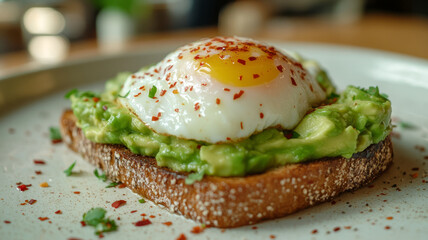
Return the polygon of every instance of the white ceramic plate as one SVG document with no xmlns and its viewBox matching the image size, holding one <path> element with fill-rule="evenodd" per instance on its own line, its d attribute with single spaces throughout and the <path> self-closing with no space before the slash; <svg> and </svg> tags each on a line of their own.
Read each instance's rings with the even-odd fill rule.
<svg viewBox="0 0 428 240">
<path fill-rule="evenodd" d="M 48 135 L 48 127 L 58 125 L 58 120 L 62 112 L 70 104 L 63 97 L 66 90 L 77 86 L 83 89 L 102 89 L 104 83 L 95 81 L 104 80 L 118 71 L 134 71 L 139 67 L 160 59 L 169 50 L 177 46 L 168 46 L 150 51 L 89 59 L 14 75 L 0 80 L 0 135 L 0 239 L 67 239 L 73 237 L 83 239 L 96 239 L 93 228 L 80 226 L 82 214 L 93 207 L 102 207 L 108 210 L 107 215 L 119 224 L 118 231 L 104 234 L 106 239 L 176 239 L 182 232 L 190 239 L 312 239 L 424 239 L 428 233 L 427 169 L 426 165 L 428 152 L 421 151 L 421 147 L 428 148 L 428 62 L 410 57 L 365 49 L 326 45 L 287 43 L 276 43 L 277 46 L 297 51 L 306 57 L 316 59 L 327 69 L 340 90 L 349 84 L 365 87 L 376 85 L 393 100 L 393 117 L 412 124 L 413 128 L 403 128 L 399 126 L 393 130 L 401 137 L 394 137 L 395 156 L 393 166 L 369 187 L 365 187 L 352 193 L 346 193 L 331 201 L 286 217 L 249 226 L 225 230 L 210 228 L 197 235 L 190 233 L 191 229 L 199 224 L 170 213 L 150 203 L 139 204 L 140 197 L 126 189 L 104 188 L 107 184 L 94 177 L 92 172 L 94 168 L 62 144 L 51 145 Z M 151 220 L 153 224 L 137 228 L 132 223 L 141 219 L 141 213 L 154 216 Z M 67 177 L 63 172 L 73 161 L 77 161 L 73 176 Z M 22 192 L 17 190 L 17 182 L 32 184 L 28 191 Z M 110 205 L 117 200 L 126 200 L 127 204 L 115 210 Z M 33 159 L 45 160 L 46 165 L 35 165 Z M 31 199 L 38 200 L 33 204 L 20 205 Z M 38 185 L 46 181 L 50 186 L 44 189 Z M 172 226 L 165 226 L 162 222 L 172 222 Z M 50 218 L 42 222 L 38 217 Z M 43 171 L 39 176 L 34 171 Z M 60 209 L 63 214 L 54 214 Z M 19 107 L 13 102 L 20 102 Z"/>
</svg>

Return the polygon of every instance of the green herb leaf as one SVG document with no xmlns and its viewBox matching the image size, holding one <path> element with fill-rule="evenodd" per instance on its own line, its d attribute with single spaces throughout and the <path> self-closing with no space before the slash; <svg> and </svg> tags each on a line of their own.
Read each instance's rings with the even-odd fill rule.
<svg viewBox="0 0 428 240">
<path fill-rule="evenodd" d="M 107 180 L 107 177 L 104 172 L 103 174 L 102 172 L 101 176 L 96 168 L 94 171 L 94 175 L 100 180 L 104 182 Z"/>
<path fill-rule="evenodd" d="M 123 96 L 119 94 L 117 96 L 121 98 L 125 98 L 129 95 L 130 91 L 130 90 Z"/>
<path fill-rule="evenodd" d="M 146 202 L 145 199 L 139 199 L 139 201 L 138 199 L 139 203 L 145 203 Z"/>
<path fill-rule="evenodd" d="M 104 218 L 106 213 L 106 210 L 102 208 L 92 208 L 92 209 L 88 211 L 89 212 L 83 214 L 83 218 L 82 221 L 83 221 L 88 225 L 92 226 L 96 226 L 103 221 Z"/>
<path fill-rule="evenodd" d="M 65 172 L 66 176 L 70 176 L 72 174 L 72 170 L 74 167 L 76 163 L 76 161 L 74 162 L 65 170 L 64 169 L 64 174 Z"/>
<path fill-rule="evenodd" d="M 292 138 L 296 138 L 300 137 L 300 134 L 294 131 L 292 131 Z"/>
<path fill-rule="evenodd" d="M 71 90 L 67 93 L 65 94 L 64 98 L 68 99 L 73 95 L 78 93 L 78 90 L 77 89 L 73 89 Z"/>
<path fill-rule="evenodd" d="M 58 127 L 51 127 L 49 128 L 50 132 L 50 139 L 53 140 L 61 140 L 62 138 L 60 131 Z"/>
<path fill-rule="evenodd" d="M 417 127 L 411 123 L 407 122 L 401 121 L 399 124 L 400 127 L 406 129 L 414 129 Z"/>
<path fill-rule="evenodd" d="M 111 182 L 110 184 L 105 187 L 108 188 L 115 187 L 121 183 L 115 182 Z"/>
<path fill-rule="evenodd" d="M 112 231 L 117 230 L 117 226 L 114 220 L 108 219 L 110 218 L 105 218 L 106 210 L 102 208 L 92 208 L 92 209 L 88 211 L 89 212 L 83 214 L 83 219 L 81 220 L 87 224 L 87 225 L 95 227 L 95 234 L 99 234 L 104 232 L 108 232 Z"/>
<path fill-rule="evenodd" d="M 149 95 L 147 95 L 151 98 L 154 98 L 155 94 L 156 94 L 157 90 L 156 86 L 153 85 L 149 92 Z"/>
</svg>

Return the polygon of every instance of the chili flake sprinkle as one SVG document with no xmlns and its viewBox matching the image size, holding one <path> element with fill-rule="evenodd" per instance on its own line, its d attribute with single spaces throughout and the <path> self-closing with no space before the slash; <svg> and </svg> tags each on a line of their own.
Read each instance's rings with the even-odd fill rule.
<svg viewBox="0 0 428 240">
<path fill-rule="evenodd" d="M 163 222 L 162 224 L 167 226 L 171 226 L 172 224 L 173 223 L 169 221 L 167 222 Z"/>
<path fill-rule="evenodd" d="M 33 186 L 30 184 L 28 185 L 22 184 L 18 186 L 17 185 L 17 189 L 23 192 L 24 191 L 28 190 L 28 187 Z"/>
<path fill-rule="evenodd" d="M 124 200 L 117 200 L 119 201 L 114 201 L 116 202 L 112 203 L 112 207 L 117 209 L 118 208 L 126 204 L 126 201 Z"/>
<path fill-rule="evenodd" d="M 282 65 L 278 65 L 277 68 L 279 72 L 283 72 L 283 66 Z"/>
<path fill-rule="evenodd" d="M 37 175 L 41 175 L 42 173 L 42 171 L 37 171 L 36 169 L 35 174 Z"/>
<path fill-rule="evenodd" d="M 148 219 L 145 219 L 141 220 L 133 224 L 137 227 L 145 226 L 151 224 L 153 223 Z"/>
<path fill-rule="evenodd" d="M 256 79 L 260 77 L 260 75 L 258 74 L 253 74 L 253 78 Z"/>
<path fill-rule="evenodd" d="M 240 122 L 240 126 L 242 130 L 243 128 L 243 122 Z"/>
<path fill-rule="evenodd" d="M 260 118 L 263 119 L 264 118 L 264 114 L 262 113 L 260 113 Z"/>
<path fill-rule="evenodd" d="M 237 62 L 243 65 L 246 65 L 246 61 L 241 59 L 238 59 Z"/>
<path fill-rule="evenodd" d="M 244 91 L 242 90 L 239 91 L 241 92 L 234 94 L 233 100 L 235 100 L 241 97 L 244 93 Z"/>
<path fill-rule="evenodd" d="M 31 205 L 32 205 L 38 201 L 34 199 L 31 199 L 27 202 Z"/>
<path fill-rule="evenodd" d="M 292 85 L 297 86 L 297 84 L 294 78 L 292 76 L 291 79 Z"/>
<path fill-rule="evenodd" d="M 258 58 L 251 56 L 253 57 L 249 57 L 249 60 L 252 61 L 256 60 Z"/>
<path fill-rule="evenodd" d="M 158 121 L 159 119 L 159 117 L 153 116 L 152 117 L 152 121 Z"/>
<path fill-rule="evenodd" d="M 4 223 L 6 224 L 10 224 L 11 222 L 12 221 L 5 220 Z"/>
<path fill-rule="evenodd" d="M 194 107 L 195 111 L 197 111 L 201 108 L 200 107 L 199 103 L 196 103 Z"/>
<path fill-rule="evenodd" d="M 62 214 L 62 211 L 60 210 L 58 210 L 54 213 L 57 214 Z"/>
<path fill-rule="evenodd" d="M 196 234 L 202 233 L 204 230 L 204 228 L 199 226 L 196 226 L 192 228 L 191 233 Z"/>
<path fill-rule="evenodd" d="M 36 159 L 32 161 L 35 163 L 33 164 L 36 164 L 43 165 L 47 163 L 43 160 L 40 160 Z"/>
<path fill-rule="evenodd" d="M 40 217 L 38 218 L 40 221 L 44 221 L 50 219 L 47 217 Z"/>
<path fill-rule="evenodd" d="M 180 234 L 178 238 L 175 240 L 187 240 L 187 238 L 183 233 L 181 234 Z"/>
<path fill-rule="evenodd" d="M 49 187 L 49 184 L 47 182 L 43 182 L 39 184 L 39 186 L 44 188 Z"/>
<path fill-rule="evenodd" d="M 221 103 L 221 101 L 218 97 L 216 100 L 216 103 L 217 105 Z"/>
</svg>

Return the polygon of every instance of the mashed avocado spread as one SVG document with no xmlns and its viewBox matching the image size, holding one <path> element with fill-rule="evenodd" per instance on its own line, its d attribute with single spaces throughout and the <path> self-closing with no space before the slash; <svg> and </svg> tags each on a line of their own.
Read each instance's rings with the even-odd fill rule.
<svg viewBox="0 0 428 240">
<path fill-rule="evenodd" d="M 330 88 L 330 96 L 325 104 L 316 108 L 305 116 L 293 131 L 283 131 L 273 128 L 267 129 L 244 140 L 233 144 L 210 144 L 191 140 L 179 139 L 173 136 L 163 136 L 152 131 L 126 109 L 120 107 L 115 100 L 120 97 L 119 93 L 122 85 L 130 73 L 121 73 L 115 78 L 107 82 L 105 91 L 101 94 L 90 92 L 81 92 L 74 90 L 67 94 L 71 101 L 73 111 L 78 120 L 78 125 L 83 131 L 86 137 L 92 141 L 99 143 L 122 144 L 129 148 L 133 153 L 155 157 L 159 166 L 165 166 L 177 171 L 191 172 L 188 178 L 188 183 L 201 179 L 205 175 L 211 175 L 224 177 L 245 175 L 264 172 L 268 169 L 291 163 L 297 163 L 325 157 L 343 156 L 349 158 L 355 153 L 362 151 L 370 145 L 382 141 L 391 131 L 390 121 L 391 109 L 391 103 L 384 95 L 380 94 L 377 87 L 370 87 L 368 90 L 350 86 L 339 95 L 334 94 L 334 88 Z M 327 86 L 329 81 L 324 72 L 320 72 L 317 78 L 321 85 Z"/>
</svg>

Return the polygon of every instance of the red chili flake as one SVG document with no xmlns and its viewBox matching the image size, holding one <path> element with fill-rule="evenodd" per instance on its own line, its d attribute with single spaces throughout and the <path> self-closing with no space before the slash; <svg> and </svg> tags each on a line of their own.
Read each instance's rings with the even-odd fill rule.
<svg viewBox="0 0 428 240">
<path fill-rule="evenodd" d="M 172 88 L 176 86 L 177 82 L 172 83 L 174 84 L 170 84 L 169 88 L 171 89 Z"/>
<path fill-rule="evenodd" d="M 158 95 L 163 96 L 164 96 L 164 95 L 166 92 L 166 90 L 161 90 L 160 94 Z"/>
<path fill-rule="evenodd" d="M 216 100 L 216 104 L 220 104 L 221 102 L 221 101 L 218 97 Z"/>
<path fill-rule="evenodd" d="M 230 89 L 228 88 L 224 88 L 224 91 L 230 92 Z"/>
<path fill-rule="evenodd" d="M 25 191 L 28 190 L 27 185 L 23 184 L 21 185 L 20 185 L 16 188 L 21 191 Z"/>
<path fill-rule="evenodd" d="M 310 232 L 313 234 L 315 234 L 319 232 L 317 231 L 319 230 L 315 229 Z"/>
<path fill-rule="evenodd" d="M 196 103 L 194 107 L 195 111 L 199 110 L 200 106 L 199 103 Z"/>
<path fill-rule="evenodd" d="M 186 236 L 182 233 L 183 234 L 180 234 L 178 238 L 175 240 L 187 240 Z"/>
<path fill-rule="evenodd" d="M 145 215 L 147 214 L 144 213 L 140 214 L 140 216 L 147 216 Z"/>
<path fill-rule="evenodd" d="M 138 211 L 136 210 L 134 210 L 129 213 L 134 213 Z"/>
<path fill-rule="evenodd" d="M 104 238 L 104 236 L 101 232 L 98 236 L 100 238 Z"/>
<path fill-rule="evenodd" d="M 111 206 L 114 208 L 116 208 L 116 209 L 124 205 L 125 203 L 126 205 L 126 201 L 124 200 L 117 200 L 119 201 L 115 201 L 114 204 L 113 202 Z"/>
<path fill-rule="evenodd" d="M 200 59 L 202 58 L 198 55 L 197 55 L 193 58 L 196 60 Z"/>
<path fill-rule="evenodd" d="M 152 121 L 158 121 L 160 119 L 158 117 L 154 116 L 152 116 Z"/>
<path fill-rule="evenodd" d="M 200 63 L 200 67 L 201 66 L 205 65 L 205 62 L 201 61 Z"/>
<path fill-rule="evenodd" d="M 291 79 L 292 85 L 297 86 L 297 84 L 293 77 L 291 77 Z"/>
<path fill-rule="evenodd" d="M 259 228 L 257 226 L 253 226 L 252 229 L 255 230 Z"/>
<path fill-rule="evenodd" d="M 169 221 L 167 222 L 166 222 L 161 223 L 167 226 L 171 226 L 172 224 L 173 223 Z"/>
<path fill-rule="evenodd" d="M 134 75 L 132 75 L 132 78 L 136 78 L 136 76 Z"/>
<path fill-rule="evenodd" d="M 125 188 L 127 185 L 124 183 L 122 183 L 118 185 L 117 188 Z"/>
<path fill-rule="evenodd" d="M 256 79 L 260 77 L 260 75 L 258 74 L 253 74 L 253 79 Z"/>
<path fill-rule="evenodd" d="M 142 220 L 141 220 L 133 224 L 137 227 L 144 226 L 151 224 L 153 223 L 148 219 L 144 219 Z"/>
<path fill-rule="evenodd" d="M 162 115 L 162 113 L 160 112 L 158 112 L 157 117 L 161 117 Z"/>
<path fill-rule="evenodd" d="M 12 221 L 5 220 L 4 223 L 6 224 L 10 224 L 11 222 Z"/>
<path fill-rule="evenodd" d="M 243 122 L 240 122 L 240 126 L 242 130 L 243 128 Z"/>
<path fill-rule="evenodd" d="M 391 216 L 385 218 L 388 220 L 393 220 L 393 217 Z"/>
<path fill-rule="evenodd" d="M 177 108 L 173 110 L 178 113 L 179 111 L 179 109 Z"/>
<path fill-rule="evenodd" d="M 166 77 L 166 81 L 170 81 L 169 80 L 171 76 L 171 73 L 168 73 Z"/>
<path fill-rule="evenodd" d="M 263 119 L 264 118 L 264 114 L 262 113 L 260 113 L 260 118 Z"/>
<path fill-rule="evenodd" d="M 100 98 L 96 97 L 94 97 L 91 99 L 95 102 L 101 101 L 100 100 Z"/>
<path fill-rule="evenodd" d="M 340 231 L 341 228 L 340 227 L 336 227 L 332 230 L 335 232 Z"/>
<path fill-rule="evenodd" d="M 282 65 L 278 65 L 277 67 L 278 71 L 283 72 L 283 66 Z"/>
<path fill-rule="evenodd" d="M 189 90 L 190 91 L 194 90 L 193 89 L 193 86 L 191 86 Z"/>
<path fill-rule="evenodd" d="M 82 221 L 80 221 L 81 226 L 84 227 L 86 226 L 86 222 Z"/>
<path fill-rule="evenodd" d="M 74 191 L 76 192 L 72 192 L 75 194 L 80 194 L 80 191 Z"/>
<path fill-rule="evenodd" d="M 173 67 L 173 65 L 169 65 L 169 67 L 167 69 L 168 71 L 172 69 L 171 68 Z M 170 59 L 169 58 L 169 60 L 170 60 Z"/>
<path fill-rule="evenodd" d="M 38 201 L 34 199 L 31 199 L 27 202 L 31 205 L 32 205 Z"/>
<path fill-rule="evenodd" d="M 204 86 L 207 86 L 207 83 L 203 83 L 200 85 Z"/>
<path fill-rule="evenodd" d="M 310 87 L 311 92 L 314 92 L 312 84 L 309 85 Z"/>
<path fill-rule="evenodd" d="M 41 175 L 42 173 L 42 171 L 37 171 L 36 169 L 35 174 L 37 175 Z"/>
<path fill-rule="evenodd" d="M 142 86 L 138 89 L 145 91 L 145 86 Z"/>
<path fill-rule="evenodd" d="M 141 95 L 141 92 L 137 93 L 139 94 L 134 95 L 134 97 L 137 97 Z"/>
<path fill-rule="evenodd" d="M 40 217 L 38 218 L 40 221 L 44 221 L 50 219 L 47 217 Z"/>
<path fill-rule="evenodd" d="M 344 226 L 344 229 L 348 229 L 347 230 L 351 229 L 351 226 Z"/>
<path fill-rule="evenodd" d="M 412 178 L 417 178 L 418 177 L 418 173 L 417 172 L 412 174 L 411 175 Z"/>
<path fill-rule="evenodd" d="M 272 239 L 275 239 L 277 237 L 274 235 L 270 235 L 271 240 Z"/>
<path fill-rule="evenodd" d="M 385 226 L 386 231 L 387 230 L 391 229 L 391 227 L 389 226 Z"/>
<path fill-rule="evenodd" d="M 43 165 L 46 164 L 44 160 L 39 160 L 35 159 L 37 160 L 33 160 L 34 164 L 39 164 Z"/>
<path fill-rule="evenodd" d="M 249 57 L 249 60 L 252 61 L 256 60 L 258 58 L 251 56 L 253 57 Z"/>
<path fill-rule="evenodd" d="M 194 226 L 190 232 L 194 234 L 198 234 L 203 232 L 204 230 L 205 229 L 199 226 L 195 226 L 195 228 Z"/>
<path fill-rule="evenodd" d="M 157 216 L 152 215 L 148 216 L 151 218 L 155 218 Z"/>
<path fill-rule="evenodd" d="M 238 59 L 237 62 L 243 65 L 246 65 L 246 61 L 241 59 Z"/>
<path fill-rule="evenodd" d="M 242 90 L 239 91 L 241 92 L 234 94 L 233 100 L 235 100 L 241 97 L 244 93 L 244 91 Z"/>
<path fill-rule="evenodd" d="M 62 214 L 62 211 L 60 210 L 58 210 L 54 213 L 57 214 Z"/>
</svg>

